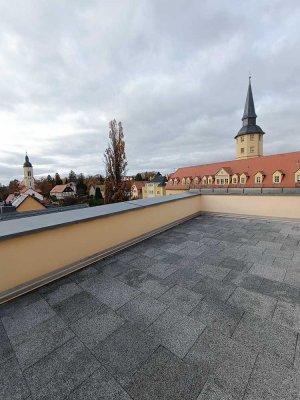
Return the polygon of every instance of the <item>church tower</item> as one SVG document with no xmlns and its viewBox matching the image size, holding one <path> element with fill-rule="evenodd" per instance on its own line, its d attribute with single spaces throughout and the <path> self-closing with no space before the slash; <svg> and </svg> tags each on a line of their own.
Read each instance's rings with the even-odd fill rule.
<svg viewBox="0 0 300 400">
<path fill-rule="evenodd" d="M 243 126 L 235 137 L 236 143 L 236 159 L 244 159 L 256 157 L 263 156 L 263 137 L 264 133 L 262 129 L 256 124 L 256 120 L 257 116 L 255 112 L 255 108 L 254 103 L 251 85 L 251 77 L 249 77 L 249 83 L 243 117 L 242 116 Z"/>
<path fill-rule="evenodd" d="M 26 188 L 30 188 L 34 189 L 35 185 L 34 183 L 33 170 L 32 164 L 30 162 L 28 156 L 26 152 L 25 161 L 23 165 L 24 177 L 24 181 L 23 181 Z"/>
</svg>

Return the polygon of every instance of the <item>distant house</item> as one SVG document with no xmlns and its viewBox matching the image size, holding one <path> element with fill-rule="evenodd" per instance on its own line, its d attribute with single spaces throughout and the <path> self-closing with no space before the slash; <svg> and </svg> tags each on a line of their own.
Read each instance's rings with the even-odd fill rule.
<svg viewBox="0 0 300 400">
<path fill-rule="evenodd" d="M 41 201 L 45 200 L 44 199 L 42 195 L 38 189 L 34 189 L 30 188 L 22 187 L 19 191 L 12 194 L 9 194 L 7 198 L 6 199 L 6 203 L 13 202 L 14 200 L 15 199 L 21 195 L 29 195 Z"/>
<path fill-rule="evenodd" d="M 161 175 L 160 173 L 157 173 L 150 182 L 146 183 L 144 187 L 142 188 L 143 198 L 149 198 L 162 196 L 166 195 L 166 177 Z"/>
<path fill-rule="evenodd" d="M 67 197 L 75 197 L 75 193 L 73 189 L 69 186 L 66 184 L 64 185 L 57 185 L 50 191 L 50 195 L 53 196 L 55 196 L 58 200 L 63 199 Z"/>
<path fill-rule="evenodd" d="M 95 197 L 97 187 L 98 188 L 99 188 L 101 192 L 103 199 L 104 197 L 105 185 L 91 185 L 89 189 L 89 196 L 94 197 Z"/>
<path fill-rule="evenodd" d="M 144 188 L 146 184 L 150 182 L 148 181 L 134 181 L 131 187 L 131 193 L 130 198 L 133 199 L 139 199 L 143 198 L 143 186 Z"/>
<path fill-rule="evenodd" d="M 43 210 L 47 208 L 40 200 L 35 197 L 28 194 L 20 194 L 19 196 L 15 197 L 15 198 L 12 203 L 12 206 L 16 208 L 14 209 L 18 212 L 30 211 Z"/>
<path fill-rule="evenodd" d="M 75 194 L 76 194 L 77 190 L 76 187 L 76 183 L 74 182 L 68 182 L 66 185 L 72 188 Z"/>
</svg>

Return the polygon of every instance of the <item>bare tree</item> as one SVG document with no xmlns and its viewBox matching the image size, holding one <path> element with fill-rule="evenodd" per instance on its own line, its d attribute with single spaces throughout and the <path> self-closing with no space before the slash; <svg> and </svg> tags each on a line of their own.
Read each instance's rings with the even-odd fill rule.
<svg viewBox="0 0 300 400">
<path fill-rule="evenodd" d="M 105 192 L 105 204 L 124 201 L 128 200 L 129 197 L 126 189 L 126 185 L 123 179 L 126 171 L 127 163 L 125 151 L 125 143 L 123 130 L 121 122 L 117 123 L 115 119 L 109 122 L 109 146 L 105 151 L 104 158 L 106 169 Z"/>
</svg>

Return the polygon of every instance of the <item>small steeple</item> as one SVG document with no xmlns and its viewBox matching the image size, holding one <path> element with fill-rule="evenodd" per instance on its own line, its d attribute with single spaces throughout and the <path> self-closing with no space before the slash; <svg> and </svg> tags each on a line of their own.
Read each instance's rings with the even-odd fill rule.
<svg viewBox="0 0 300 400">
<path fill-rule="evenodd" d="M 236 138 L 239 136 L 247 134 L 254 133 L 264 134 L 263 130 L 257 125 L 256 126 L 256 121 L 257 115 L 256 115 L 254 103 L 251 82 L 251 76 L 249 76 L 249 81 L 247 95 L 244 109 L 243 118 L 242 116 L 243 125 L 236 136 L 234 137 Z"/>
<path fill-rule="evenodd" d="M 27 153 L 26 151 L 25 161 L 23 165 L 23 167 L 32 167 L 32 165 L 29 160 L 29 158 L 27 154 Z"/>
<path fill-rule="evenodd" d="M 242 116 L 243 125 L 255 125 L 257 116 L 255 112 L 255 109 L 253 97 L 251 83 L 251 76 L 249 76 L 249 82 L 247 95 L 245 104 L 243 118 Z"/>
</svg>

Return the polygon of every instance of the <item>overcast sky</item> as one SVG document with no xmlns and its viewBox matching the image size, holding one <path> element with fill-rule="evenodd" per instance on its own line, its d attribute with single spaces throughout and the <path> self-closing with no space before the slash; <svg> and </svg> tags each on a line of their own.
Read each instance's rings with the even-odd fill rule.
<svg viewBox="0 0 300 400">
<path fill-rule="evenodd" d="M 0 182 L 5 183 L 14 178 L 20 178 L 26 150 L 33 164 L 35 176 L 58 172 L 63 176 L 72 169 L 87 174 L 104 173 L 103 154 L 108 142 L 108 122 L 114 118 L 123 122 L 129 175 L 144 170 L 158 170 L 169 173 L 181 166 L 234 159 L 235 155 L 234 136 L 240 128 L 250 70 L 258 123 L 266 133 L 264 137 L 266 154 L 300 150 L 299 114 L 300 102 L 300 0 L 219 1 L 215 0 L 80 0 L 0 0 Z"/>
</svg>

